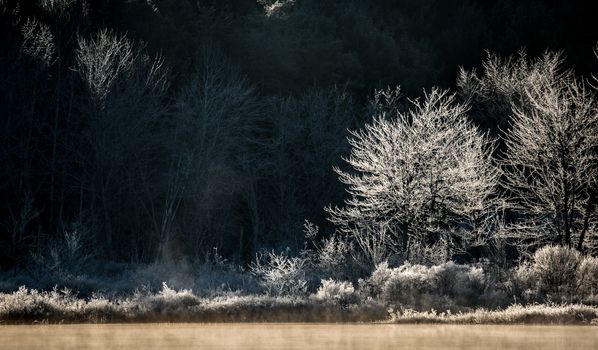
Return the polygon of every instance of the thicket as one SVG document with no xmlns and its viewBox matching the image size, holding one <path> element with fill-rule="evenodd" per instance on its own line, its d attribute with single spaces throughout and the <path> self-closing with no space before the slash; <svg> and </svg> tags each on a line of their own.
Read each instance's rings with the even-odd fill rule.
<svg viewBox="0 0 598 350">
<path fill-rule="evenodd" d="M 252 270 L 253 274 L 238 270 L 233 266 L 214 261 L 193 266 L 181 264 L 167 268 L 163 265 L 113 268 L 113 276 L 77 276 L 61 283 L 72 287 L 52 288 L 43 291 L 4 284 L 18 282 L 11 276 L 3 282 L 2 289 L 14 291 L 0 293 L 0 319 L 3 323 L 58 322 L 188 322 L 261 321 L 278 322 L 367 321 L 465 323 L 507 323 L 594 324 L 598 322 L 596 264 L 595 257 L 582 257 L 576 251 L 562 247 L 546 247 L 537 252 L 531 261 L 501 274 L 493 266 L 483 262 L 473 265 L 462 265 L 451 262 L 434 266 L 415 265 L 407 263 L 397 267 L 389 267 L 388 263 L 379 264 L 369 277 L 355 282 L 323 278 L 318 286 L 312 286 L 298 274 L 308 275 L 313 262 L 308 259 L 292 258 L 301 260 L 302 268 L 283 266 L 277 261 Z M 85 294 L 73 291 L 90 284 L 94 286 Z M 257 272 L 269 273 L 267 277 Z"/>
</svg>

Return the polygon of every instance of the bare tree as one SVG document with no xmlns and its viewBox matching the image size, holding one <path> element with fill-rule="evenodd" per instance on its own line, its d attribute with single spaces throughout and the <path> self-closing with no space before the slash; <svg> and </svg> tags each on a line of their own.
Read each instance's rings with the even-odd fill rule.
<svg viewBox="0 0 598 350">
<path fill-rule="evenodd" d="M 557 69 L 562 61 L 562 55 L 558 53 L 547 53 L 536 59 L 530 59 L 524 51 L 520 51 L 517 55 L 504 58 L 489 52 L 483 63 L 482 72 L 470 71 L 461 68 L 456 82 L 460 97 L 470 103 L 471 109 L 469 115 L 475 123 L 497 135 L 507 130 L 509 125 L 512 105 L 524 106 L 527 99 L 526 90 L 529 84 L 534 80 L 529 78 L 537 73 L 564 74 Z"/>
<path fill-rule="evenodd" d="M 107 255 L 112 255 L 114 246 L 122 247 L 124 242 L 113 244 L 115 226 L 126 232 L 145 231 L 147 218 L 137 216 L 140 202 L 146 199 L 139 185 L 148 177 L 157 176 L 157 167 L 151 165 L 162 151 L 159 140 L 160 130 L 158 123 L 166 113 L 168 107 L 164 100 L 169 83 L 169 73 L 161 57 L 151 58 L 143 53 L 143 46 L 138 46 L 124 36 L 104 30 L 90 38 L 79 38 L 77 53 L 77 70 L 88 92 L 82 106 L 84 146 L 79 153 L 84 163 L 85 174 L 79 181 L 84 192 L 87 215 L 91 218 L 92 230 Z M 119 235 L 121 240 L 125 239 L 124 235 Z"/>
<path fill-rule="evenodd" d="M 398 112 L 398 108 L 385 108 L 396 112 L 390 115 L 382 111 L 364 129 L 353 132 L 349 142 L 353 148 L 347 161 L 355 172 L 347 172 L 335 169 L 350 195 L 344 208 L 327 208 L 332 222 L 337 225 L 340 231 L 352 236 L 373 265 L 395 253 L 406 259 L 436 261 L 450 259 L 453 253 L 473 244 L 481 237 L 477 223 L 488 211 L 492 203 L 498 172 L 491 160 L 492 143 L 475 128 L 466 118 L 467 106 L 455 103 L 454 96 L 447 91 L 434 89 L 421 100 L 412 101 L 412 109 L 406 113 Z"/>
<path fill-rule="evenodd" d="M 520 219 L 513 228 L 513 232 L 523 246 L 529 245 L 536 246 L 556 243 L 583 250 L 588 232 L 595 231 L 598 220 L 595 208 L 598 169 L 596 161 L 596 150 L 598 143 L 598 113 L 595 97 L 585 84 L 575 78 L 572 72 L 560 72 L 562 60 L 558 60 L 548 69 L 529 74 L 525 86 L 525 103 L 521 105 L 513 104 L 512 126 L 505 138 L 506 154 L 503 164 L 506 187 L 509 191 L 511 205 L 520 215 Z"/>
</svg>

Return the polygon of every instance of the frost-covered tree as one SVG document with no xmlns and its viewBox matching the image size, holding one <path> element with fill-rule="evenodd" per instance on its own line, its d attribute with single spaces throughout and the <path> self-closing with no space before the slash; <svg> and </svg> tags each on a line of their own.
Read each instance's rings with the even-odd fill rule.
<svg viewBox="0 0 598 350">
<path fill-rule="evenodd" d="M 523 106 L 527 99 L 526 90 L 533 81 L 533 77 L 546 72 L 558 73 L 556 69 L 562 62 L 562 57 L 560 53 L 552 53 L 548 52 L 535 59 L 529 58 L 525 51 L 521 51 L 516 55 L 504 58 L 492 53 L 488 53 L 486 59 L 482 62 L 482 71 L 460 69 L 456 84 L 461 98 L 470 102 L 471 108 L 469 115 L 474 122 L 484 129 L 498 135 L 507 130 L 510 121 L 511 109 L 513 105 Z"/>
<path fill-rule="evenodd" d="M 505 185 L 509 189 L 511 205 L 522 215 L 514 231 L 523 244 L 538 245 L 558 243 L 581 250 L 585 247 L 587 235 L 596 230 L 598 219 L 596 211 L 596 190 L 598 175 L 596 152 L 598 144 L 598 111 L 595 97 L 585 84 L 575 78 L 571 72 L 559 72 L 559 65 L 554 65 L 548 70 L 535 72 L 529 76 L 525 91 L 526 102 L 523 106 L 513 105 L 512 126 L 505 138 L 506 154 L 504 161 Z"/>
<path fill-rule="evenodd" d="M 348 172 L 335 169 L 350 195 L 344 208 L 327 208 L 332 222 L 343 232 L 353 237 L 371 264 L 376 264 L 392 255 L 414 261 L 446 261 L 455 253 L 482 238 L 479 228 L 480 221 L 488 211 L 494 194 L 498 171 L 491 161 L 492 143 L 473 126 L 466 118 L 467 105 L 455 103 L 455 96 L 444 90 L 433 89 L 420 100 L 412 101 L 412 108 L 407 112 L 399 112 L 400 108 L 382 108 L 372 121 L 361 130 L 352 132 L 349 142 L 352 147 L 351 153 L 347 161 L 354 171 Z M 397 101 L 390 92 L 384 101 Z M 395 111 L 391 115 L 384 111 Z"/>
<path fill-rule="evenodd" d="M 22 27 L 23 42 L 22 44 L 21 51 L 26 55 L 36 60 L 45 68 L 51 65 L 55 59 L 55 50 L 54 37 L 48 25 L 42 23 L 35 19 L 29 19 Z"/>
</svg>

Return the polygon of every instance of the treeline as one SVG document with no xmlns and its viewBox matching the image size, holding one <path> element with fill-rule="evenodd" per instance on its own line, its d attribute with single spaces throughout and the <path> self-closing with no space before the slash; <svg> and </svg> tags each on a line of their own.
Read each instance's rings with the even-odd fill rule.
<svg viewBox="0 0 598 350">
<path fill-rule="evenodd" d="M 26 1 L 0 1 L 0 148 L 0 266 L 13 269 L 60 255 L 63 245 L 99 259 L 140 262 L 221 255 L 246 264 L 263 248 L 301 250 L 305 218 L 320 226 L 319 239 L 335 232 L 323 207 L 341 205 L 347 196 L 332 167 L 350 184 L 354 176 L 341 157 L 351 155 L 347 129 L 356 130 L 376 116 L 408 115 L 410 104 L 397 90 L 374 90 L 400 84 L 406 97 L 419 95 L 422 87 L 453 84 L 458 65 L 479 66 L 486 48 L 502 54 L 514 53 L 524 44 L 532 57 L 548 48 L 568 50 L 570 64 L 587 77 L 595 63 L 591 49 L 598 36 L 588 8 L 559 2 L 505 1 L 490 3 L 479 1 L 372 2 L 340 1 L 118 1 L 54 0 Z M 539 130 L 526 112 L 547 114 L 541 96 L 552 96 L 558 112 L 562 101 L 572 101 L 569 115 L 582 117 L 561 140 L 577 135 L 584 146 L 596 134 L 595 124 L 584 122 L 596 109 L 592 89 L 563 67 L 560 58 L 549 55 L 537 60 L 521 56 L 504 61 L 492 55 L 478 74 L 464 69 L 458 77 L 458 94 L 445 108 L 460 108 L 455 118 L 467 114 L 479 128 L 504 139 L 490 152 L 485 139 L 463 139 L 472 152 L 483 150 L 483 157 L 467 160 L 488 161 L 492 185 L 481 185 L 466 172 L 464 177 L 494 204 L 467 203 L 472 210 L 497 208 L 502 176 L 517 188 L 516 178 L 501 174 L 494 167 L 494 155 L 511 151 L 509 170 L 528 165 L 526 154 L 514 154 L 520 145 L 530 153 L 550 149 L 544 144 L 527 147 L 530 127 L 553 142 L 551 125 Z M 544 212 L 526 204 L 528 199 L 506 208 L 505 220 L 533 217 L 536 223 L 554 219 L 558 228 L 548 227 L 545 241 L 588 248 L 595 236 L 595 177 L 590 184 L 569 182 L 564 207 L 552 197 L 543 198 Z M 438 242 L 460 243 L 452 236 L 442 236 L 446 229 L 479 229 L 481 224 L 456 220 L 466 207 L 416 217 L 417 230 L 403 230 L 406 220 L 384 226 L 402 229 L 399 241 L 360 241 L 359 236 L 372 230 L 371 219 L 350 244 L 395 250 L 400 246 L 433 249 Z M 583 154 L 583 170 L 575 157 L 560 170 L 588 177 L 595 173 L 595 155 Z M 331 216 L 339 229 L 353 232 L 354 224 L 341 211 Z M 505 137 L 511 114 L 523 128 Z M 454 120 L 468 135 L 478 135 L 474 124 Z M 372 263 L 390 257 L 389 252 L 360 251 L 376 255 Z M 535 237 L 524 237 L 520 226 L 520 244 L 535 243 Z M 432 151 L 418 161 L 442 160 Z M 578 144 L 567 144 L 577 158 Z M 427 152 L 435 148 L 428 144 L 419 146 Z M 425 126 L 418 141 L 428 137 Z M 485 233 L 500 231 L 484 226 Z"/>
</svg>

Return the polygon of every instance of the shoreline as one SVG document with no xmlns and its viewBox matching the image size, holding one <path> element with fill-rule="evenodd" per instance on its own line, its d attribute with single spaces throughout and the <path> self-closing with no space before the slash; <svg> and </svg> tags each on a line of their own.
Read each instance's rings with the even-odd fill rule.
<svg viewBox="0 0 598 350">
<path fill-rule="evenodd" d="M 480 308 L 456 312 L 431 310 L 417 311 L 408 309 L 397 311 L 377 301 L 368 300 L 353 304 L 343 304 L 319 301 L 311 298 L 291 297 L 278 297 L 262 295 L 228 296 L 202 298 L 187 291 L 168 294 L 137 295 L 132 297 L 110 299 L 98 296 L 87 299 L 55 291 L 49 292 L 40 292 L 22 287 L 14 293 L 0 293 L 0 325 L 33 324 L 87 324 L 140 323 L 308 323 L 425 324 L 496 324 L 587 325 L 598 326 L 598 306 L 582 304 L 513 304 L 503 309 L 492 310 Z"/>
</svg>

